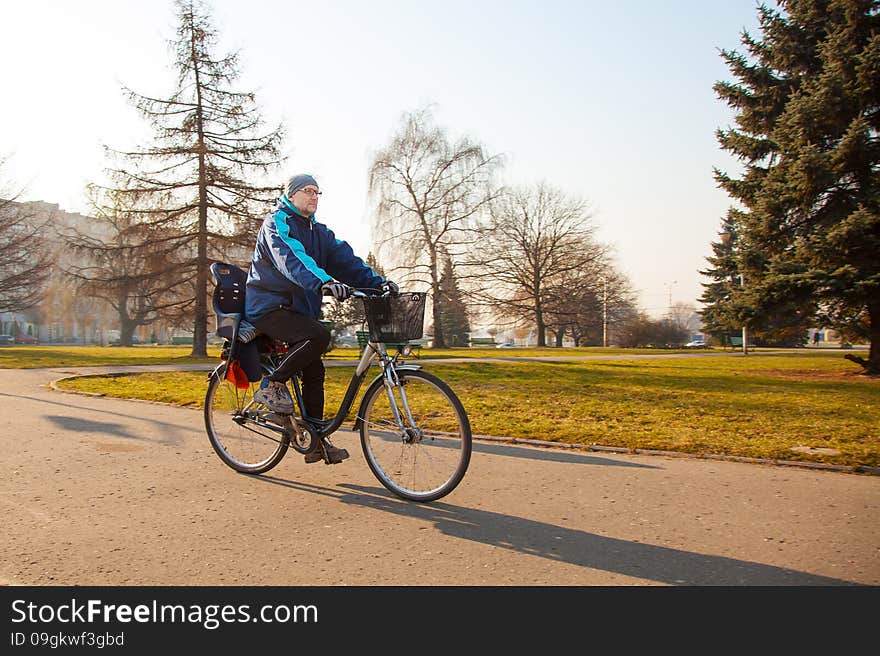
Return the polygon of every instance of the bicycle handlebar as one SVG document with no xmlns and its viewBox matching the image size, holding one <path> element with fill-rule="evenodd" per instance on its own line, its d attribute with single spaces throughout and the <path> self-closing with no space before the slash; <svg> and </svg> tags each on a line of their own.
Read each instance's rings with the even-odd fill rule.
<svg viewBox="0 0 880 656">
<path fill-rule="evenodd" d="M 346 285 L 345 286 L 349 291 L 352 298 L 363 298 L 374 297 L 383 298 L 391 296 L 393 292 L 387 291 L 383 292 L 380 290 L 372 288 L 356 288 Z M 322 296 L 332 296 L 332 294 L 327 290 L 322 290 Z"/>
</svg>

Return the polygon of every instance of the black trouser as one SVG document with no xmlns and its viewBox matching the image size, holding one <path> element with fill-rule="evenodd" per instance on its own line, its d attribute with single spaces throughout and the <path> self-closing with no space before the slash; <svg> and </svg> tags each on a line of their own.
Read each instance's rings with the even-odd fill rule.
<svg viewBox="0 0 880 656">
<path fill-rule="evenodd" d="M 284 382 L 290 379 L 295 372 L 301 371 L 303 400 L 306 414 L 313 418 L 322 419 L 324 406 L 324 387 L 325 371 L 321 356 L 326 350 L 331 338 L 330 332 L 318 321 L 305 315 L 282 308 L 271 312 L 253 323 L 260 332 L 288 343 L 290 349 L 284 355 L 278 368 L 270 378 L 271 381 Z"/>
</svg>

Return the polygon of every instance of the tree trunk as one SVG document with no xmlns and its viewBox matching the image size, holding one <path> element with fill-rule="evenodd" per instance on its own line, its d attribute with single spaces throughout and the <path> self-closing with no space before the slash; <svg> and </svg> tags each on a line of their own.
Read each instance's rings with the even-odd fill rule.
<svg viewBox="0 0 880 656">
<path fill-rule="evenodd" d="M 865 369 L 864 373 L 870 375 L 875 376 L 880 375 L 880 298 L 877 302 L 868 302 L 869 331 L 869 338 L 870 342 L 868 359 L 852 357 L 847 358 L 860 363 Z"/>
<path fill-rule="evenodd" d="M 134 331 L 137 326 L 137 322 L 120 312 L 120 346 L 133 346 L 133 335 Z"/>
<path fill-rule="evenodd" d="M 433 337 L 432 348 L 446 348 L 446 342 L 442 327 L 441 300 L 441 296 L 439 283 L 436 279 L 432 281 L 432 307 L 434 327 L 434 333 Z"/>
<path fill-rule="evenodd" d="M 539 304 L 537 305 L 535 310 L 536 318 L 537 342 L 537 347 L 546 347 L 546 326 L 543 317 L 543 312 Z"/>
<path fill-rule="evenodd" d="M 199 157 L 198 158 L 199 174 L 198 235 L 196 271 L 195 308 L 193 335 L 193 346 L 190 356 L 194 358 L 207 358 L 207 284 L 208 276 L 207 245 L 207 176 L 205 158 L 206 148 L 204 140 L 204 121 L 202 107 L 201 86 L 197 52 L 195 46 L 195 35 L 193 31 L 192 42 L 192 60 L 194 64 L 197 105 L 196 115 L 197 119 Z"/>
<path fill-rule="evenodd" d="M 869 364 L 867 368 L 867 373 L 871 375 L 880 375 L 880 299 L 877 302 L 869 303 L 868 308 L 869 312 L 870 338 Z"/>
<path fill-rule="evenodd" d="M 868 304 L 869 324 L 869 338 L 870 342 L 868 359 L 852 354 L 845 355 L 844 358 L 857 363 L 861 365 L 864 369 L 863 373 L 867 375 L 876 376 L 880 375 L 880 302 Z"/>
<path fill-rule="evenodd" d="M 556 347 L 560 348 L 563 346 L 564 332 L 564 328 L 558 328 L 555 333 L 555 343 Z"/>
<path fill-rule="evenodd" d="M 436 249 L 431 247 L 430 259 L 431 257 L 430 267 L 432 296 L 433 328 L 434 332 L 432 344 L 433 349 L 446 348 L 446 342 L 442 327 L 442 297 L 440 283 L 440 276 L 438 271 L 437 254 Z"/>
<path fill-rule="evenodd" d="M 193 335 L 193 345 L 191 357 L 198 358 L 207 358 L 207 276 L 209 265 L 207 255 L 207 202 L 205 190 L 203 187 L 200 192 L 198 247 L 195 299 L 195 313 Z"/>
</svg>

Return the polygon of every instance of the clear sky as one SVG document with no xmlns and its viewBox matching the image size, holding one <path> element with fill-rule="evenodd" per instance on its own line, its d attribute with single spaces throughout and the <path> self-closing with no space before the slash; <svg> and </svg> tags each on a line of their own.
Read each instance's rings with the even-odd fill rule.
<svg viewBox="0 0 880 656">
<path fill-rule="evenodd" d="M 317 216 L 365 256 L 370 244 L 366 173 L 372 153 L 388 141 L 402 113 L 433 103 L 437 122 L 454 137 L 466 134 L 507 158 L 503 179 L 508 185 L 544 181 L 589 201 L 600 239 L 613 247 L 619 267 L 629 276 L 645 310 L 658 317 L 671 302 L 696 303 L 702 291 L 700 274 L 730 199 L 714 184 L 712 166 L 738 172 L 738 164 L 719 149 L 713 132 L 730 124 L 734 115 L 711 91 L 714 81 L 731 78 L 717 51 L 738 47 L 743 28 L 758 36 L 755 0 L 512 1 L 508 0 L 323 0 L 319 2 L 209 0 L 221 39 L 218 55 L 238 49 L 243 71 L 237 90 L 254 91 L 267 123 L 287 126 L 286 163 L 277 184 L 293 172 L 314 172 L 324 192 Z M 10 157 L 4 172 L 23 190 L 22 199 L 59 203 L 67 211 L 86 212 L 82 189 L 103 176 L 103 145 L 124 149 L 149 135 L 148 128 L 121 94 L 123 84 L 144 95 L 166 94 L 175 83 L 167 41 L 174 36 L 175 20 L 172 1 L 96 0 L 31 0 L 4 4 L 0 29 L 0 59 L 3 63 L 3 101 L 0 105 L 0 153 Z"/>
</svg>

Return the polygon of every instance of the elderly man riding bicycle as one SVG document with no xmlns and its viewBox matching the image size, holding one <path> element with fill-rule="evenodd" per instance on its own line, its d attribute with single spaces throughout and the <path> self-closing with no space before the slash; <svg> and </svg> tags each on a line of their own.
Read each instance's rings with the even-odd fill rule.
<svg viewBox="0 0 880 656">
<path fill-rule="evenodd" d="M 321 358 L 331 340 L 328 330 L 318 321 L 323 293 L 342 301 L 350 295 L 348 286 L 398 292 L 398 286 L 375 272 L 326 226 L 315 219 L 320 191 L 316 180 L 309 174 L 298 174 L 290 178 L 272 213 L 265 219 L 259 231 L 246 283 L 245 319 L 262 333 L 287 343 L 290 349 L 274 373 L 265 377 L 253 399 L 280 414 L 292 414 L 296 409 L 285 382 L 296 372 L 301 371 L 303 401 L 308 415 L 319 419 L 323 417 L 325 370 Z M 340 462 L 349 456 L 347 450 L 327 444 L 327 454 L 332 462 Z M 306 462 L 318 462 L 321 455 L 306 454 Z"/>
</svg>

